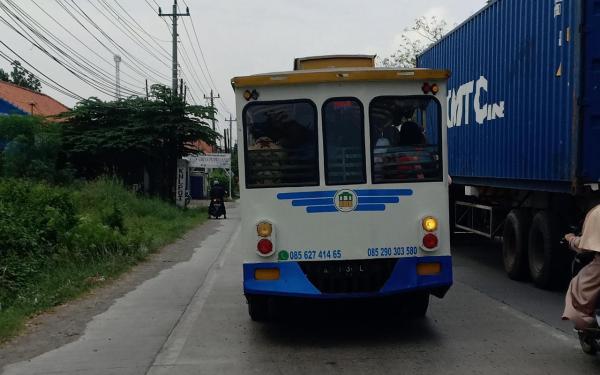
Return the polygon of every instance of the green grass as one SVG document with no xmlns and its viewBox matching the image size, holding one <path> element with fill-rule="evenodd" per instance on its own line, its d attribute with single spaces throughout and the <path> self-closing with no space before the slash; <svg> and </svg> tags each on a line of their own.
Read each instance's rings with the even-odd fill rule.
<svg viewBox="0 0 600 375">
<path fill-rule="evenodd" d="M 130 192 L 117 182 L 106 179 L 65 188 L 42 187 L 47 190 L 55 189 L 66 195 L 75 208 L 76 223 L 65 233 L 60 233 L 55 243 L 37 238 L 30 241 L 40 244 L 40 249 L 25 252 L 12 243 L 20 243 L 0 232 L 0 247 L 5 242 L 14 248 L 6 253 L 13 262 L 0 260 L 0 273 L 4 269 L 14 270 L 12 279 L 0 275 L 0 287 L 5 287 L 4 291 L 0 290 L 0 343 L 15 336 L 22 330 L 27 318 L 78 297 L 97 286 L 103 285 L 105 280 L 114 279 L 147 257 L 151 253 L 181 237 L 185 233 L 205 220 L 207 212 L 203 209 L 182 210 L 157 199 L 139 197 Z M 7 202 L 0 196 L 0 208 L 11 207 Z M 45 221 L 50 226 L 55 225 L 54 220 Z M 39 206 L 21 209 L 40 210 Z M 39 192 L 38 185 L 29 190 Z M 25 214 L 18 212 L 15 217 L 19 218 Z M 14 231 L 16 237 L 22 232 Z"/>
</svg>

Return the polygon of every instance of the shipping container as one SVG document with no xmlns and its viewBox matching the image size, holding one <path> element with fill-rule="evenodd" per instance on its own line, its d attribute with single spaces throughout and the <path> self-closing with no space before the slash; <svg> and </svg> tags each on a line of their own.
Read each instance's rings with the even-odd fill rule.
<svg viewBox="0 0 600 375">
<path fill-rule="evenodd" d="M 566 251 L 558 244 L 560 237 L 571 227 L 579 225 L 588 209 L 599 202 L 598 193 L 600 178 L 600 0 L 497 0 L 491 2 L 420 55 L 417 60 L 418 67 L 452 70 L 452 76 L 449 82 L 448 111 L 449 172 L 455 183 L 451 197 L 454 204 L 451 210 L 457 228 L 492 238 L 502 235 L 505 269 L 512 278 L 520 279 L 530 275 L 539 286 L 546 287 L 553 285 L 563 276 L 560 263 L 568 264 Z"/>
<path fill-rule="evenodd" d="M 533 1 L 499 0 L 493 2 L 454 30 L 418 58 L 418 67 L 451 69 L 452 73 L 449 85 L 449 113 L 450 173 L 457 182 L 505 187 L 552 191 L 570 191 L 579 184 L 599 183 L 600 177 L 600 94 L 600 0 L 539 0 Z"/>
</svg>

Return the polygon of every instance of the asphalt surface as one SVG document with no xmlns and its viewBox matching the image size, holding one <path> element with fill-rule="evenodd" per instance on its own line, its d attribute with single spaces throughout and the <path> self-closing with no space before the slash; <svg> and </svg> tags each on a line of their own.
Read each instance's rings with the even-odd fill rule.
<svg viewBox="0 0 600 375">
<path fill-rule="evenodd" d="M 269 325 L 250 322 L 241 290 L 241 253 L 238 241 L 239 213 L 233 208 L 228 214 L 229 220 L 220 222 L 213 233 L 197 243 L 192 256 L 142 283 L 88 323 L 82 336 L 72 342 L 27 361 L 6 366 L 3 374 L 328 374 L 587 374 L 600 373 L 600 357 L 590 357 L 582 353 L 568 323 L 560 322 L 563 300 L 562 293 L 541 291 L 528 284 L 510 281 L 503 274 L 497 245 L 490 242 L 469 241 L 455 250 L 455 284 L 444 300 L 433 299 L 426 320 L 407 320 L 387 309 L 385 305 L 366 303 L 346 305 L 294 306 L 282 311 L 280 320 Z"/>
</svg>

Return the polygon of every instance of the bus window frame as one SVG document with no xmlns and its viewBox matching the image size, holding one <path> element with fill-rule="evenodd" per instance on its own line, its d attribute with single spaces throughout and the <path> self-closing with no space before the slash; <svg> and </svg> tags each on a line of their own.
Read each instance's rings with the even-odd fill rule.
<svg viewBox="0 0 600 375">
<path fill-rule="evenodd" d="M 364 105 L 360 99 L 356 97 L 346 96 L 348 97 L 332 97 L 324 101 L 321 108 L 322 133 L 323 137 L 323 154 L 324 158 L 323 160 L 325 183 L 326 186 L 343 186 L 362 185 L 367 184 L 368 180 L 367 165 L 365 142 L 365 138 L 366 134 L 365 130 L 366 126 Z M 328 159 L 327 144 L 327 133 L 325 123 L 325 108 L 329 103 L 334 101 L 350 101 L 358 103 L 361 111 L 361 148 L 363 164 L 362 170 L 363 174 L 363 179 L 361 182 L 345 183 L 328 183 L 329 170 L 327 163 Z"/>
<path fill-rule="evenodd" d="M 307 98 L 303 99 L 278 100 L 268 101 L 256 101 L 248 103 L 244 106 L 242 113 L 242 124 L 244 147 L 244 166 L 243 164 L 245 181 L 245 189 L 259 189 L 282 188 L 305 187 L 309 187 L 320 186 L 320 156 L 318 143 L 319 141 L 319 115 L 318 108 L 313 100 Z M 315 148 L 316 183 L 312 184 L 280 184 L 272 185 L 250 186 L 248 184 L 248 170 L 247 166 L 248 158 L 248 140 L 246 116 L 248 110 L 252 107 L 260 105 L 298 104 L 298 103 L 309 104 L 312 108 L 314 112 L 314 134 L 317 145 Z"/>
<path fill-rule="evenodd" d="M 430 98 L 433 102 L 437 104 L 439 116 L 438 125 L 438 153 L 440 169 L 440 174 L 439 178 L 419 179 L 402 179 L 396 180 L 376 181 L 374 174 L 375 170 L 375 164 L 373 140 L 369 138 L 369 153 L 371 161 L 371 169 L 370 174 L 371 184 L 375 185 L 392 184 L 433 183 L 443 182 L 445 173 L 443 149 L 444 138 L 443 133 L 443 115 L 442 106 L 438 98 L 430 95 L 384 95 L 373 97 L 369 103 L 369 112 L 368 125 L 369 135 L 371 135 L 371 125 L 373 102 L 379 99 L 395 98 L 412 99 Z"/>
</svg>

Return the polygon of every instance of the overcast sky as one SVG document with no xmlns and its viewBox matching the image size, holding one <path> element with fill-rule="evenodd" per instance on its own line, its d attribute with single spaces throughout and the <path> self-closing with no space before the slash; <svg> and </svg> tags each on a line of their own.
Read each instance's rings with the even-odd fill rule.
<svg viewBox="0 0 600 375">
<path fill-rule="evenodd" d="M 485 5 L 485 0 L 373 0 L 369 1 L 347 0 L 224 0 L 218 1 L 196 0 L 179 0 L 180 11 L 184 12 L 186 3 L 190 8 L 193 24 L 199 37 L 197 42 L 190 19 L 182 19 L 187 27 L 180 26 L 179 33 L 182 47 L 180 62 L 191 95 L 201 104 L 204 93 L 209 94 L 213 82 L 222 99 L 217 101 L 218 109 L 225 118 L 234 108 L 233 94 L 229 81 L 234 76 L 291 69 L 294 57 L 347 53 L 388 55 L 393 52 L 405 27 L 410 26 L 419 16 L 436 16 L 444 19 L 452 26 L 458 24 Z M 113 52 L 122 56 L 122 67 L 123 88 L 143 93 L 146 77 L 152 82 L 161 82 L 170 86 L 170 67 L 171 35 L 166 23 L 156 13 L 156 4 L 160 4 L 164 13 L 171 12 L 173 0 L 0 0 L 1 4 L 14 11 L 16 5 L 47 30 L 40 33 L 47 38 L 56 37 L 67 45 L 60 47 L 72 56 L 67 46 L 74 50 L 80 58 L 95 64 L 86 75 L 97 74 L 96 80 L 114 81 L 115 70 Z M 83 97 L 96 96 L 108 100 L 108 95 L 97 90 L 105 83 L 85 83 L 52 60 L 0 20 L 0 39 L 26 60 L 60 84 Z M 43 91 L 70 106 L 76 104 L 75 100 L 44 86 Z M 90 17 L 111 41 L 85 19 L 83 12 Z M 61 3 L 91 32 L 89 32 L 62 8 Z M 0 51 L 16 58 L 13 54 L 0 44 Z M 0 58 L 0 68 L 9 69 L 8 63 Z M 5 10 L 0 7 L 0 16 L 10 20 Z M 148 43 L 144 48 L 140 47 L 142 38 Z M 62 60 L 67 60 L 54 51 L 53 55 Z M 20 27 L 19 22 L 11 21 L 12 26 Z M 208 72 L 204 65 L 202 53 L 208 66 Z M 135 25 L 130 16 L 140 25 Z M 119 21 L 117 15 L 124 18 Z"/>
</svg>

